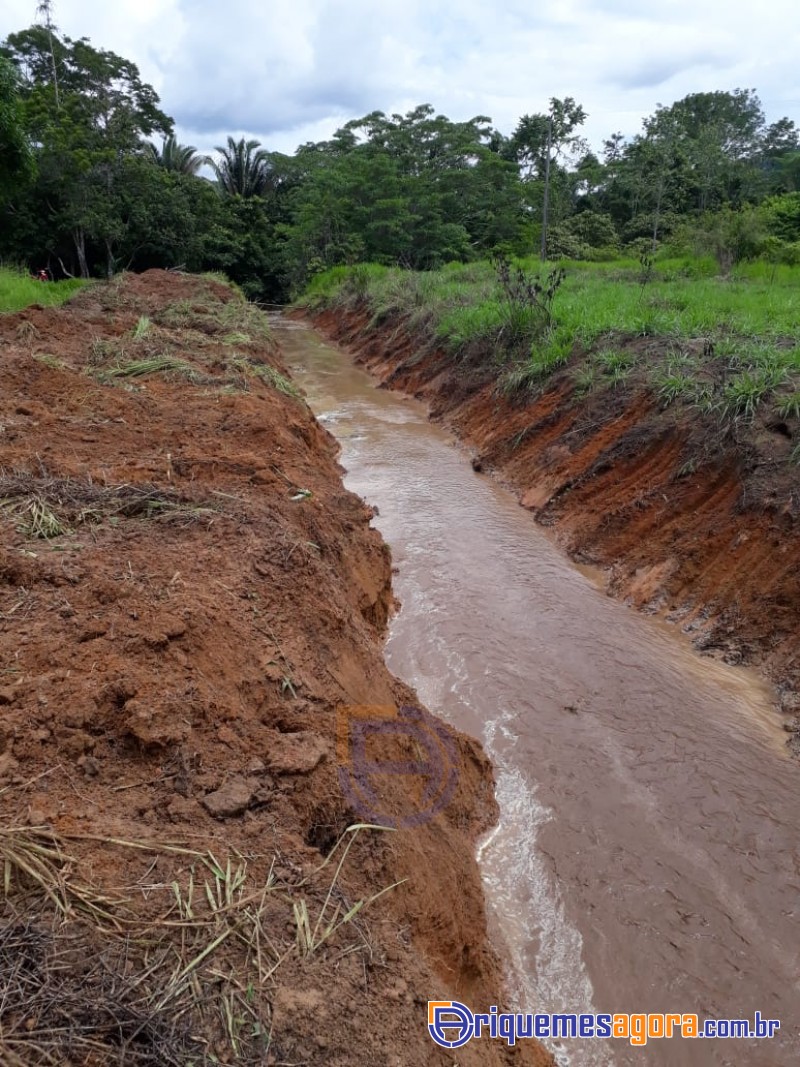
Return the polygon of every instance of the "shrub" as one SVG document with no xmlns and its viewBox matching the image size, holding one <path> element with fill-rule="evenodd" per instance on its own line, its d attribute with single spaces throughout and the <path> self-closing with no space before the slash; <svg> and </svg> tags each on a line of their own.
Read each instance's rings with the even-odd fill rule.
<svg viewBox="0 0 800 1067">
<path fill-rule="evenodd" d="M 545 340 L 554 326 L 553 303 L 565 276 L 563 268 L 556 268 L 542 275 L 527 274 L 521 266 L 512 266 L 510 261 L 503 256 L 496 259 L 497 274 L 508 331 L 512 345 L 518 342 L 527 341 Z"/>
<path fill-rule="evenodd" d="M 767 233 L 785 242 L 795 242 L 800 241 L 800 192 L 792 192 L 780 196 L 770 197 L 761 204 L 759 214 Z"/>
<path fill-rule="evenodd" d="M 727 276 L 735 265 L 741 262 L 756 258 L 761 250 L 764 235 L 762 221 L 757 212 L 750 208 L 735 211 L 727 207 L 714 215 L 706 215 L 697 226 L 694 233 L 695 250 L 699 255 L 710 254 L 714 256 L 722 273 Z"/>
</svg>

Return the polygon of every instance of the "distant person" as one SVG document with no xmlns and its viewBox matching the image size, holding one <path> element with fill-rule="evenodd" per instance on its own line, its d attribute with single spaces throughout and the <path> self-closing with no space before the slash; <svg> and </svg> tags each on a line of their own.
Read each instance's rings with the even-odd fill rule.
<svg viewBox="0 0 800 1067">
<path fill-rule="evenodd" d="M 48 282 L 50 280 L 48 274 L 46 270 L 42 269 L 37 272 L 36 276 L 37 280 L 44 282 Z"/>
</svg>

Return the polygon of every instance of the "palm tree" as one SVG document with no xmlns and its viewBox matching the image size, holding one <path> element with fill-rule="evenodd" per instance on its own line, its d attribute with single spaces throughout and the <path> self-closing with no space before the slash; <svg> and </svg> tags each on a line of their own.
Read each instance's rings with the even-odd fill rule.
<svg viewBox="0 0 800 1067">
<path fill-rule="evenodd" d="M 198 155 L 194 146 L 180 145 L 173 134 L 163 140 L 161 149 L 149 142 L 145 145 L 145 151 L 154 163 L 170 171 L 187 175 L 196 175 L 202 166 L 208 161 L 205 157 Z"/>
<path fill-rule="evenodd" d="M 243 138 L 237 142 L 229 135 L 227 147 L 217 146 L 216 150 L 220 155 L 221 159 L 209 161 L 216 175 L 220 190 L 227 195 L 239 195 L 245 198 L 262 195 L 272 182 L 272 166 L 268 154 L 255 139 L 247 141 Z"/>
</svg>

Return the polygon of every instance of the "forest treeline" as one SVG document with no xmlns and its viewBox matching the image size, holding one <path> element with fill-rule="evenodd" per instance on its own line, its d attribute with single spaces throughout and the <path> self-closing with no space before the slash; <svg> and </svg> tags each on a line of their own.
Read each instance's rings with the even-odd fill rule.
<svg viewBox="0 0 800 1067">
<path fill-rule="evenodd" d="M 551 99 L 546 112 L 524 115 L 509 135 L 498 131 L 487 116 L 456 123 L 424 104 L 403 115 L 375 112 L 345 124 L 330 140 L 304 144 L 291 156 L 268 150 L 255 141 L 229 139 L 209 160 L 174 139 L 174 122 L 132 61 L 59 33 L 50 22 L 48 4 L 45 22 L 9 36 L 0 47 L 0 259 L 59 275 L 102 276 L 124 269 L 182 266 L 189 270 L 224 270 L 254 298 L 283 299 L 327 267 L 364 261 L 421 269 L 496 255 L 532 255 L 544 246 L 549 258 L 612 259 L 624 252 L 644 255 L 661 248 L 715 255 L 724 272 L 741 260 L 761 256 L 776 262 L 800 263 L 800 131 L 788 117 L 768 122 L 754 89 L 694 93 L 669 106 L 659 106 L 633 138 L 611 133 L 598 153 L 580 135 L 587 113 L 573 98 Z"/>
</svg>

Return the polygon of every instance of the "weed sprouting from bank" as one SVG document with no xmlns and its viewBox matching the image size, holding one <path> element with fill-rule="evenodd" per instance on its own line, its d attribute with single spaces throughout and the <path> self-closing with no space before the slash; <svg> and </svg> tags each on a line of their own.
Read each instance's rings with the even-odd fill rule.
<svg viewBox="0 0 800 1067">
<path fill-rule="evenodd" d="M 800 391 L 796 391 L 788 395 L 783 397 L 778 401 L 777 408 L 780 418 L 785 420 L 789 419 L 800 420 Z"/>
<path fill-rule="evenodd" d="M 554 302 L 565 277 L 565 272 L 561 267 L 546 272 L 543 276 L 528 273 L 519 265 L 513 265 L 507 257 L 499 256 L 496 261 L 497 277 L 501 294 L 501 301 L 505 314 L 510 347 L 520 343 L 532 343 L 546 340 L 554 327 Z"/>
</svg>

